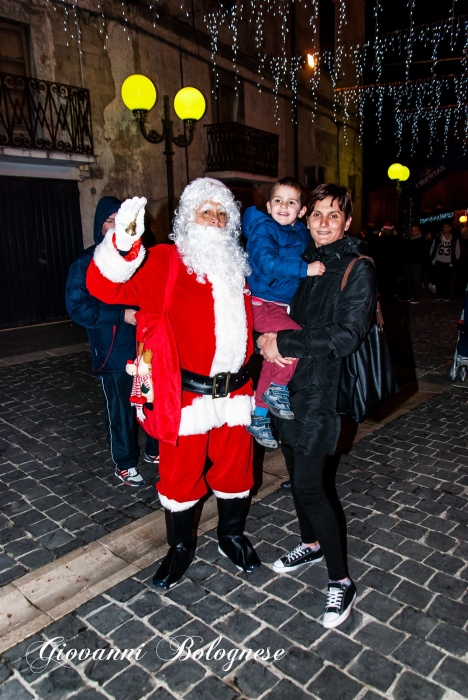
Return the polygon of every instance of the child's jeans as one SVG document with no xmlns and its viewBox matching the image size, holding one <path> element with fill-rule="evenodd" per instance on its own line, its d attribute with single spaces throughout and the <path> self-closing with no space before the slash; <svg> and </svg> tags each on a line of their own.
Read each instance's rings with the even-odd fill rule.
<svg viewBox="0 0 468 700">
<path fill-rule="evenodd" d="M 254 330 L 261 333 L 270 332 L 276 332 L 282 330 L 295 330 L 302 328 L 291 319 L 287 312 L 287 305 L 280 304 L 266 301 L 253 297 L 252 302 L 254 325 Z M 282 367 L 264 360 L 256 392 L 256 405 L 265 408 L 269 408 L 262 400 L 263 395 L 272 382 L 282 385 L 287 385 L 294 373 L 297 363 L 297 358 L 292 364 Z"/>
</svg>

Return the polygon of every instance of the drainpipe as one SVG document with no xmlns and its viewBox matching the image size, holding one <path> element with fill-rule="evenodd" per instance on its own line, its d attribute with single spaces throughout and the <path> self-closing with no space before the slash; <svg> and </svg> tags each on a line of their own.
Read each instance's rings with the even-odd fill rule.
<svg viewBox="0 0 468 700">
<path fill-rule="evenodd" d="M 293 139 L 294 161 L 294 175 L 295 179 L 299 179 L 299 157 L 298 134 L 298 117 L 297 94 L 293 104 Z M 296 54 L 296 24 L 295 1 L 291 0 L 291 60 Z"/>
</svg>

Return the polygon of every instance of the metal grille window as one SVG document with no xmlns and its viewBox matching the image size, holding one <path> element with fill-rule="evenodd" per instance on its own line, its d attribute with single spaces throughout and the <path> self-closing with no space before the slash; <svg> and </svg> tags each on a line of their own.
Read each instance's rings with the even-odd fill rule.
<svg viewBox="0 0 468 700">
<path fill-rule="evenodd" d="M 207 172 L 234 171 L 277 177 L 278 169 L 278 135 L 243 125 L 238 123 L 226 123 L 206 125 L 208 141 L 208 154 L 206 168 Z"/>
<path fill-rule="evenodd" d="M 0 145 L 45 150 L 61 151 L 70 153 L 93 154 L 93 146 L 89 90 L 82 88 L 9 74 L 0 73 Z"/>
<path fill-rule="evenodd" d="M 315 165 L 311 166 L 305 166 L 305 183 L 307 187 L 311 188 L 315 188 L 320 184 L 324 184 L 326 181 L 326 169 L 322 166 Z"/>
</svg>

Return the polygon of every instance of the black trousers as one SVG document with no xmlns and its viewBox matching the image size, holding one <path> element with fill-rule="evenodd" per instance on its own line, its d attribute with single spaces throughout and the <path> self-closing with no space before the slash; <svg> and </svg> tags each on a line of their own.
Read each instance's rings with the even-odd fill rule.
<svg viewBox="0 0 468 700">
<path fill-rule="evenodd" d="M 345 552 L 345 544 L 342 540 L 336 505 L 340 507 L 338 502 L 333 508 L 329 494 L 325 488 L 324 481 L 327 457 L 300 454 L 282 445 L 282 450 L 291 481 L 291 489 L 298 520 L 302 542 L 310 544 L 318 540 L 324 554 L 330 580 L 339 580 L 348 576 Z"/>
<path fill-rule="evenodd" d="M 435 273 L 436 295 L 436 299 L 448 299 L 449 291 L 449 286 L 452 268 L 451 268 L 449 263 L 445 263 L 436 261 L 435 266 Z"/>
<path fill-rule="evenodd" d="M 421 293 L 421 264 L 405 264 L 405 299 L 419 301 Z"/>
<path fill-rule="evenodd" d="M 129 400 L 132 388 L 133 378 L 125 372 L 120 373 L 104 374 L 100 376 L 105 408 L 108 439 L 113 462 L 120 469 L 127 469 L 136 467 L 139 455 L 138 440 L 138 424 L 135 417 L 135 410 Z M 145 450 L 147 454 L 154 456 L 159 454 L 159 446 L 156 440 L 147 435 Z"/>
</svg>

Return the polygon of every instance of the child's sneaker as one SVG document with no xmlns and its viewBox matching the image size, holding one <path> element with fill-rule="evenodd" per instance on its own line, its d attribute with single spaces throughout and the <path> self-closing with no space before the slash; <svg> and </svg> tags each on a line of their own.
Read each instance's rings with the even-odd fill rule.
<svg viewBox="0 0 468 700">
<path fill-rule="evenodd" d="M 129 469 L 120 469 L 116 467 L 114 472 L 116 477 L 122 481 L 126 486 L 137 487 L 145 486 L 144 480 L 137 468 L 134 467 Z"/>
<path fill-rule="evenodd" d="M 269 409 L 272 414 L 280 418 L 288 420 L 294 420 L 294 413 L 291 411 L 289 399 L 289 393 L 287 389 L 275 384 L 271 384 L 267 390 L 262 396 L 262 400 L 267 404 Z"/>
<path fill-rule="evenodd" d="M 145 452 L 144 453 L 144 461 L 151 464 L 155 465 L 159 465 L 159 463 L 160 459 L 159 454 L 154 456 L 150 455 Z"/>
<path fill-rule="evenodd" d="M 254 438 L 258 443 L 265 447 L 273 449 L 278 448 L 278 443 L 272 434 L 270 420 L 268 417 L 253 415 L 252 418 L 251 425 L 247 426 L 247 430 Z"/>
<path fill-rule="evenodd" d="M 328 629 L 337 627 L 348 618 L 350 614 L 357 595 L 356 585 L 351 580 L 350 584 L 335 582 L 328 582 L 328 589 L 324 615 L 322 621 L 323 627 Z"/>
</svg>

